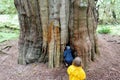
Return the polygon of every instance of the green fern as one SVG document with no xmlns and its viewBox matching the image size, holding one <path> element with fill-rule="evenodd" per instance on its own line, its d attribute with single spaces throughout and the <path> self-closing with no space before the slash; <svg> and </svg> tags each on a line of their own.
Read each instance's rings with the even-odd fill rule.
<svg viewBox="0 0 120 80">
<path fill-rule="evenodd" d="M 103 34 L 107 34 L 111 33 L 111 29 L 108 27 L 100 27 L 102 28 L 98 29 L 98 33 Z"/>
</svg>

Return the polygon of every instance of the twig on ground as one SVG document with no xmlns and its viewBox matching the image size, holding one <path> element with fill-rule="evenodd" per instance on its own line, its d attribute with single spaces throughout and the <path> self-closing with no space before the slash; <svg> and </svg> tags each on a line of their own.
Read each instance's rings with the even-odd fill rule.
<svg viewBox="0 0 120 80">
<path fill-rule="evenodd" d="M 6 54 L 8 53 L 1 51 L 3 50 L 0 50 L 0 54 Z"/>
<path fill-rule="evenodd" d="M 4 50 L 7 49 L 7 51 L 13 46 L 6 46 L 2 49 L 0 50 Z"/>
</svg>

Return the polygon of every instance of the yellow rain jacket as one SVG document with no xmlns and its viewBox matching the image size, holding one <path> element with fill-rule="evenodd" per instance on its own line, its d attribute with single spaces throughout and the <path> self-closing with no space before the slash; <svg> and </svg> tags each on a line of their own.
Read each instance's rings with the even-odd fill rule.
<svg viewBox="0 0 120 80">
<path fill-rule="evenodd" d="M 72 65 L 68 67 L 67 72 L 69 76 L 69 80 L 85 80 L 86 79 L 86 75 L 83 69 L 81 68 L 83 67 L 77 67 L 73 65 Z"/>
</svg>

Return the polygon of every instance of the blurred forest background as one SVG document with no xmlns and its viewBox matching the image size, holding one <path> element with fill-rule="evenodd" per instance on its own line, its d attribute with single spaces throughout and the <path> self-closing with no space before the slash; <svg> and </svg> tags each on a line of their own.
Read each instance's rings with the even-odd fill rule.
<svg viewBox="0 0 120 80">
<path fill-rule="evenodd" d="M 120 0 L 98 0 L 98 2 L 96 4 L 96 9 L 98 10 L 99 14 L 99 22 L 97 32 L 99 34 L 107 34 L 116 35 L 120 35 L 120 30 L 119 32 L 120 28 L 120 4 L 119 6 Z M 19 35 L 19 23 L 18 19 L 17 12 L 14 5 L 14 0 L 0 0 L 0 42 L 4 42 L 4 41 L 13 39 L 17 39 Z"/>
</svg>

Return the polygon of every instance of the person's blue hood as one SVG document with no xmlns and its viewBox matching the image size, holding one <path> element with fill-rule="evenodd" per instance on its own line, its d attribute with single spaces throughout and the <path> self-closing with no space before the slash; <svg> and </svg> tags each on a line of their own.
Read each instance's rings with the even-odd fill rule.
<svg viewBox="0 0 120 80">
<path fill-rule="evenodd" d="M 70 46 L 66 46 L 66 49 L 70 49 Z"/>
</svg>

